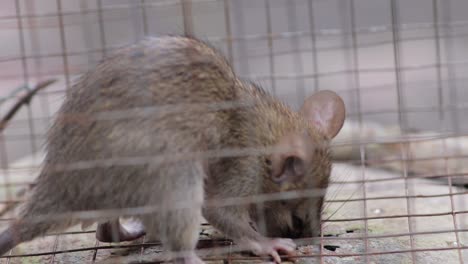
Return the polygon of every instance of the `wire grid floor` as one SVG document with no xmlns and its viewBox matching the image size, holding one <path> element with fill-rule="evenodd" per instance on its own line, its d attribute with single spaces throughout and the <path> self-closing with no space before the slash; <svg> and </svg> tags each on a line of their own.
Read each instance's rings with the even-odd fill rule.
<svg viewBox="0 0 468 264">
<path fill-rule="evenodd" d="M 322 263 L 366 263 L 436 263 L 442 261 L 449 263 L 457 263 L 461 254 L 466 254 L 466 246 L 460 241 L 465 241 L 467 229 L 458 225 L 454 228 L 454 218 L 462 222 L 468 210 L 465 201 L 468 193 L 464 187 L 451 187 L 439 182 L 435 182 L 425 177 L 412 177 L 402 178 L 397 174 L 379 170 L 344 164 L 336 164 L 332 178 L 333 183 L 328 193 L 324 218 L 322 225 L 323 235 L 321 240 L 322 252 L 317 251 L 317 247 L 309 246 L 299 247 L 298 256 L 303 263 L 315 263 L 321 255 Z M 13 250 L 13 255 L 26 257 L 38 263 L 78 263 L 87 262 L 106 263 L 106 261 L 127 263 L 128 260 L 141 260 L 150 263 L 160 256 L 161 249 L 156 242 L 147 242 L 143 238 L 133 243 L 110 244 L 96 242 L 93 228 L 84 232 L 77 227 L 66 232 L 37 239 L 24 244 Z M 256 257 L 230 252 L 230 248 L 236 246 L 208 225 L 202 225 L 200 248 L 213 250 L 204 258 L 209 261 L 229 261 L 233 263 L 253 262 L 263 260 Z M 31 173 L 31 163 L 25 170 L 24 164 L 17 164 L 17 169 Z M 21 263 L 22 258 L 13 257 L 10 263 Z M 456 207 L 452 212 L 449 208 L 450 203 Z M 364 202 L 368 211 L 362 211 Z M 406 185 L 410 186 L 410 190 L 406 189 Z M 366 196 L 358 195 L 365 192 Z M 365 185 L 363 189 L 363 174 Z M 411 195 L 405 194 L 411 190 Z"/>
<path fill-rule="evenodd" d="M 40 144 L 53 112 L 59 102 L 54 95 L 61 96 L 71 85 L 74 77 L 124 41 L 129 42 L 154 33 L 154 24 L 149 22 L 152 13 L 167 6 L 178 10 L 177 33 L 196 34 L 200 28 L 196 8 L 212 4 L 221 7 L 222 12 L 218 19 L 224 24 L 222 35 L 214 29 L 212 36 L 201 36 L 220 46 L 242 75 L 257 80 L 277 94 L 288 97 L 292 103 L 308 94 L 303 86 L 309 86 L 316 90 L 329 78 L 342 77 L 348 88 L 341 91 L 351 109 L 349 116 L 362 123 L 372 116 L 379 121 L 388 113 L 404 132 L 412 127 L 411 114 L 431 113 L 439 123 L 449 116 L 451 121 L 447 137 L 464 135 L 462 119 L 466 106 L 460 96 L 464 92 L 459 86 L 464 80 L 460 73 L 467 69 L 468 61 L 457 53 L 455 40 L 465 40 L 467 36 L 468 20 L 452 20 L 451 12 L 457 1 L 425 1 L 424 8 L 432 12 L 432 22 L 403 24 L 403 2 L 394 0 L 385 1 L 389 19 L 381 25 L 359 27 L 358 11 L 362 16 L 362 4 L 358 7 L 359 1 L 336 1 L 333 5 L 339 15 L 337 27 L 330 29 L 319 28 L 324 0 L 293 1 L 279 9 L 278 1 L 255 1 L 254 8 L 263 12 L 259 20 L 264 20 L 265 32 L 249 32 L 249 14 L 241 7 L 249 2 L 228 0 L 166 1 L 120 1 L 109 4 L 104 1 L 76 1 L 80 8 L 73 8 L 73 4 L 60 0 L 44 2 L 45 10 L 38 3 L 10 0 L 12 13 L 0 16 L 1 26 L 17 35 L 7 35 L 18 39 L 19 55 L 0 55 L 0 63 L 6 71 L 2 75 L 6 88 L 50 77 L 58 78 L 62 81 L 52 89 L 42 91 L 38 97 L 39 106 L 30 106 L 11 124 L 20 127 L 2 134 L 2 165 L 6 170 L 3 188 L 27 184 L 32 178 L 21 178 L 11 162 L 15 158 L 11 146 L 26 141 L 31 154 L 40 151 Z M 337 196 L 329 198 L 331 219 L 325 222 L 320 252 L 305 252 L 311 256 L 324 255 L 323 262 L 355 261 L 382 263 L 398 262 L 427 263 L 438 260 L 450 263 L 464 263 L 466 259 L 466 226 L 464 215 L 468 212 L 464 202 L 467 192 L 452 185 L 452 178 L 467 176 L 467 173 L 423 175 L 415 176 L 405 174 L 408 159 L 396 158 L 402 165 L 403 173 L 382 176 L 382 172 L 370 171 L 364 163 L 372 160 L 360 144 L 351 142 L 362 153 L 356 167 L 348 167 L 336 181 Z M 110 256 L 116 249 L 95 242 L 93 231 L 77 232 L 35 240 L 39 248 L 30 248 L 21 255 L 42 250 L 50 264 L 67 255 L 74 261 L 93 261 L 102 256 Z M 431 105 L 413 105 L 408 91 L 410 75 L 429 69 L 435 78 L 425 82 L 435 84 L 436 102 Z M 432 42 L 433 61 L 409 64 L 404 62 L 408 56 L 405 44 L 423 40 Z M 389 90 L 393 91 L 397 106 L 380 109 L 367 109 L 366 95 L 376 91 L 383 94 Z M 390 45 L 392 56 L 381 59 L 389 64 L 375 66 L 362 61 L 363 49 L 383 49 L 382 45 Z M 343 50 L 345 69 L 328 67 L 316 55 Z M 129 19 L 122 22 L 136 34 L 119 38 L 112 35 L 109 25 L 122 19 L 122 11 Z M 58 50 L 47 50 L 43 42 L 40 30 L 53 29 L 50 36 L 58 37 Z M 73 46 L 74 27 L 83 28 L 84 50 Z M 394 83 L 367 82 L 367 75 L 380 76 L 389 72 Z M 419 178 L 431 178 L 446 177 L 449 185 L 421 183 Z M 281 68 L 283 54 L 303 63 L 287 63 L 290 73 Z M 285 12 L 286 27 L 277 29 L 278 9 Z M 157 251 L 148 250 L 138 243 L 131 246 L 139 256 Z M 228 255 L 220 258 L 230 261 L 255 259 L 247 256 L 240 257 Z M 4 202 L 15 201 L 12 188 L 7 188 Z M 302 24 L 294 19 L 300 11 L 308 13 Z M 257 57 L 267 58 L 269 63 L 264 65 L 254 63 Z M 366 36 L 380 35 L 379 41 L 366 41 Z M 333 251 L 322 247 L 335 244 L 341 246 Z M 1 109 L 5 109 L 17 96 L 11 96 Z M 96 24 L 83 26 L 87 19 L 96 19 Z M 436 155 L 433 159 L 465 158 Z M 295 93 L 280 89 L 286 83 Z M 251 55 L 251 48 L 256 45 L 263 46 Z M 14 263 L 21 258 L 10 258 L 5 263 Z M 311 59 L 304 61 L 303 54 L 312 54 Z M 283 40 L 291 41 L 291 45 L 282 45 Z M 333 215 L 333 205 L 340 210 Z M 308 45 L 301 44 L 303 39 L 308 39 Z M 324 42 L 329 37 L 336 41 Z M 342 213 L 350 211 L 355 214 L 348 215 Z M 41 116 L 35 112 L 40 107 Z M 348 185 L 354 187 L 347 191 Z"/>
</svg>

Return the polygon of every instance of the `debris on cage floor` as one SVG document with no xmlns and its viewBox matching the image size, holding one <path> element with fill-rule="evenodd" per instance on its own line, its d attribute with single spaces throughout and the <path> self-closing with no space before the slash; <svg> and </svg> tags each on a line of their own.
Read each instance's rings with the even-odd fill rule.
<svg viewBox="0 0 468 264">
<path fill-rule="evenodd" d="M 335 164 L 331 181 L 348 182 L 332 184 L 327 192 L 327 199 L 336 202 L 326 203 L 323 227 L 323 263 L 365 263 L 367 258 L 368 263 L 451 263 L 458 263 L 460 256 L 467 254 L 461 249 L 457 249 L 458 242 L 463 249 L 466 243 L 466 233 L 460 231 L 457 238 L 453 230 L 467 223 L 463 217 L 456 217 L 458 227 L 454 228 L 453 214 L 449 212 L 452 196 L 454 207 L 450 212 L 467 210 L 463 201 L 466 197 L 464 188 L 452 187 L 450 192 L 449 186 L 435 181 L 417 178 L 403 179 L 400 174 L 374 169 L 342 164 Z M 39 256 L 17 257 L 11 258 L 9 263 L 126 263 L 150 262 L 155 261 L 162 251 L 156 243 L 145 243 L 144 238 L 137 241 L 117 244 L 99 243 L 95 240 L 94 225 L 84 232 L 79 225 L 59 235 L 49 235 L 20 245 L 12 251 L 12 255 L 47 253 Z M 228 248 L 232 243 L 224 238 L 221 234 L 208 225 L 203 225 L 201 231 L 201 240 L 198 247 L 215 249 L 221 245 Z M 206 256 L 207 263 L 239 263 L 260 263 L 265 261 L 248 254 L 230 253 L 226 254 L 215 254 Z M 298 263 L 314 263 L 319 262 L 317 257 L 300 257 L 300 255 L 317 256 L 320 252 L 317 246 L 301 246 L 298 250 Z M 20 182 L 31 181 L 37 171 L 13 175 L 10 179 Z M 18 163 L 20 167 L 33 167 L 30 160 L 24 159 Z M 365 193 L 361 183 L 365 178 Z M 2 228 L 6 227 L 7 221 L 3 221 Z M 378 199 L 378 197 L 388 197 L 388 199 Z M 1 263 L 7 263 L 5 259 L 1 259 Z M 330 221 L 325 221 L 331 216 Z"/>
</svg>

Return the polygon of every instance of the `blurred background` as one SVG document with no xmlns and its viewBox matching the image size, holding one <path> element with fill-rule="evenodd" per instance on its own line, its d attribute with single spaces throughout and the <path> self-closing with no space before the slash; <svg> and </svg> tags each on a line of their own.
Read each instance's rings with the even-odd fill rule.
<svg viewBox="0 0 468 264">
<path fill-rule="evenodd" d="M 0 8 L 0 112 L 3 116 L 16 101 L 19 92 L 24 92 L 24 85 L 34 86 L 37 82 L 51 78 L 59 81 L 39 92 L 28 107 L 23 107 L 0 137 L 1 166 L 40 150 L 51 118 L 62 101 L 65 90 L 71 87 L 76 77 L 88 70 L 115 47 L 136 42 L 146 36 L 191 33 L 221 49 L 232 63 L 239 76 L 252 79 L 297 109 L 305 96 L 319 89 L 332 89 L 343 97 L 347 105 L 349 119 L 360 122 L 372 121 L 387 125 L 397 125 L 402 133 L 416 129 L 462 134 L 468 130 L 467 114 L 468 92 L 466 81 L 468 70 L 468 1 L 464 0 L 247 0 L 199 0 L 187 1 L 165 0 L 1 0 Z"/>
</svg>

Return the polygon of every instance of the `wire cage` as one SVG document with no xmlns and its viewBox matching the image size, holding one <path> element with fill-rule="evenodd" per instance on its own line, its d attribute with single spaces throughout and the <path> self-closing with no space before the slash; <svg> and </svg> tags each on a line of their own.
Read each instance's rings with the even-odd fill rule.
<svg viewBox="0 0 468 264">
<path fill-rule="evenodd" d="M 466 120 L 468 97 L 465 76 L 468 72 L 468 2 L 463 0 L 123 0 L 2 0 L 0 4 L 0 117 L 1 221 L 3 227 L 15 217 L 15 207 L 23 201 L 40 169 L 44 154 L 43 146 L 47 130 L 67 90 L 72 88 L 74 80 L 117 47 L 134 43 L 145 37 L 169 34 L 194 36 L 210 43 L 223 52 L 239 76 L 256 82 L 295 109 L 299 107 L 304 97 L 318 90 L 327 89 L 335 91 L 344 99 L 347 109 L 347 120 L 343 129 L 333 143 L 334 168 L 326 198 L 319 249 L 304 246 L 298 248 L 298 259 L 304 263 L 468 263 L 467 191 L 468 157 L 468 124 Z M 51 234 L 20 245 L 0 259 L 0 263 L 127 263 L 129 258 L 135 262 L 152 263 L 161 251 L 159 244 L 140 239 L 135 242 L 106 244 L 96 241 L 93 227 L 86 230 L 77 227 L 58 234 Z M 203 259 L 208 262 L 239 263 L 258 262 L 266 259 L 231 251 L 235 245 L 205 223 L 201 228 L 199 250 L 209 252 Z"/>
</svg>

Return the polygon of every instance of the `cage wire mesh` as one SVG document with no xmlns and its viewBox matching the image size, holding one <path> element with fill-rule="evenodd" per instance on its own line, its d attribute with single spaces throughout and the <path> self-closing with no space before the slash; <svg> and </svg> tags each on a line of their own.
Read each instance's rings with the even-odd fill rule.
<svg viewBox="0 0 468 264">
<path fill-rule="evenodd" d="M 22 202 L 39 171 L 44 154 L 43 146 L 46 133 L 67 90 L 72 88 L 75 78 L 89 69 L 116 47 L 137 42 L 144 37 L 168 34 L 189 34 L 209 42 L 224 53 L 238 75 L 256 82 L 296 109 L 307 95 L 322 89 L 333 89 L 344 99 L 347 109 L 347 122 L 334 142 L 332 153 L 336 161 L 326 199 L 319 250 L 307 246 L 299 247 L 298 255 L 303 263 L 462 263 L 468 262 L 467 243 L 466 198 L 468 142 L 466 136 L 468 129 L 467 115 L 468 91 L 466 84 L 468 49 L 468 2 L 463 0 L 220 0 L 2 0 L 0 4 L 0 83 L 0 108 L 3 119 L 22 99 L 25 103 L 13 117 L 0 125 L 2 227 L 15 218 L 14 205 Z M 131 255 L 137 260 L 153 261 L 161 250 L 158 243 L 149 242 L 144 238 L 132 243 L 109 244 L 96 242 L 93 228 L 84 231 L 77 227 L 58 234 L 51 234 L 22 244 L 0 259 L 0 263 L 21 263 L 29 261 L 40 263 L 118 263 Z M 231 252 L 235 245 L 205 223 L 201 228 L 200 250 L 212 249 L 203 259 L 207 261 L 236 263 L 262 261 L 259 257 Z M 39 91 L 27 100 L 34 88 Z"/>
</svg>

